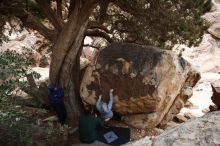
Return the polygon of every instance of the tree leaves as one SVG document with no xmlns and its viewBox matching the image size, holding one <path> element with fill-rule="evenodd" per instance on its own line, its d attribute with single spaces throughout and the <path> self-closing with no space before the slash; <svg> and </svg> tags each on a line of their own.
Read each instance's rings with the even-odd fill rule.
<svg viewBox="0 0 220 146">
<path fill-rule="evenodd" d="M 35 78 L 39 78 L 40 76 L 38 73 L 29 71 L 29 66 L 33 64 L 34 63 L 33 60 L 29 59 L 27 54 L 23 53 L 23 54 L 16 53 L 15 51 L 7 50 L 6 51 L 0 54 L 0 75 L 1 73 L 0 80 L 0 96 L 3 96 L 10 95 L 12 91 L 19 87 L 20 86 L 24 86 L 25 76 L 26 78 L 27 74 L 32 74 Z"/>
<path fill-rule="evenodd" d="M 197 45 L 200 41 L 204 31 L 207 27 L 206 23 L 202 20 L 201 15 L 210 10 L 211 6 L 211 0 L 197 0 L 193 1 L 189 0 L 155 0 L 157 1 L 149 0 L 144 0 L 138 1 L 138 0 L 130 2 L 119 0 L 115 0 L 115 5 L 112 7 L 119 7 L 114 10 L 121 9 L 117 11 L 108 11 L 108 14 L 113 14 L 108 22 L 114 27 L 114 31 L 118 34 L 115 39 L 122 41 L 140 43 L 140 44 L 155 45 L 162 48 L 168 48 L 172 47 L 175 43 L 185 43 L 190 46 Z M 167 41 L 171 42 L 171 46 L 166 46 Z M 129 15 L 125 13 L 128 11 Z"/>
</svg>

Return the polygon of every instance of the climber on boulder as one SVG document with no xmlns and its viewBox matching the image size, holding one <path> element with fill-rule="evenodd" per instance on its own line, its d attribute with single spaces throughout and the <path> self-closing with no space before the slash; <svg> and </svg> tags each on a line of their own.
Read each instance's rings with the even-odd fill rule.
<svg viewBox="0 0 220 146">
<path fill-rule="evenodd" d="M 102 118 L 106 121 L 110 120 L 113 116 L 113 113 L 111 109 L 112 109 L 113 99 L 113 89 L 110 89 L 109 94 L 109 96 L 110 98 L 108 103 L 103 102 L 101 99 L 102 99 L 102 95 L 99 95 L 99 99 L 97 100 L 96 107 L 99 112 L 100 112 L 101 116 L 101 118 Z"/>
</svg>

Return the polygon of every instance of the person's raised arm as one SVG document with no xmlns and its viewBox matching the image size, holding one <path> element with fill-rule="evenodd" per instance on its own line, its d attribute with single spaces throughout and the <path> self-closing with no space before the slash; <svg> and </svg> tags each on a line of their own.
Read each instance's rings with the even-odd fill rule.
<svg viewBox="0 0 220 146">
<path fill-rule="evenodd" d="M 100 102 L 101 102 L 102 95 L 99 95 L 99 97 L 96 103 L 96 108 L 99 112 L 101 110 L 101 106 Z"/>
<path fill-rule="evenodd" d="M 111 89 L 110 88 L 109 95 L 110 98 L 108 103 L 108 107 L 111 111 L 112 108 L 113 100 L 113 91 L 115 90 Z"/>
</svg>

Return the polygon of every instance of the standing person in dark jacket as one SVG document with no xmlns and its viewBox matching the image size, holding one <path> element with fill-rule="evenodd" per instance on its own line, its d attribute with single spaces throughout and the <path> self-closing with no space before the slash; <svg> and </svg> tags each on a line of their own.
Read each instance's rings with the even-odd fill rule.
<svg viewBox="0 0 220 146">
<path fill-rule="evenodd" d="M 94 115 L 93 115 L 87 111 L 86 114 L 86 115 L 81 116 L 79 122 L 79 131 L 80 141 L 83 143 L 93 143 L 97 138 L 97 128 L 98 126 L 102 126 L 103 124 L 100 118 L 99 118 Z"/>
<path fill-rule="evenodd" d="M 48 90 L 49 90 L 48 96 L 50 97 L 51 102 L 55 109 L 56 110 L 59 121 L 62 125 L 65 124 L 66 120 L 67 114 L 65 107 L 65 106 L 62 99 L 64 95 L 64 91 L 63 88 L 62 88 L 55 84 L 50 83 L 48 86 Z"/>
</svg>

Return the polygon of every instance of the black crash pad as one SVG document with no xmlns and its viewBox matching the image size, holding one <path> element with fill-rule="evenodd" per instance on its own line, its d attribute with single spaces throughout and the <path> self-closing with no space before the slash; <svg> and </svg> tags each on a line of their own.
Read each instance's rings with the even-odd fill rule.
<svg viewBox="0 0 220 146">
<path fill-rule="evenodd" d="M 117 127 L 103 127 L 99 126 L 97 129 L 97 140 L 107 144 L 109 145 L 118 146 L 126 143 L 130 141 L 130 130 L 129 128 Z"/>
</svg>

